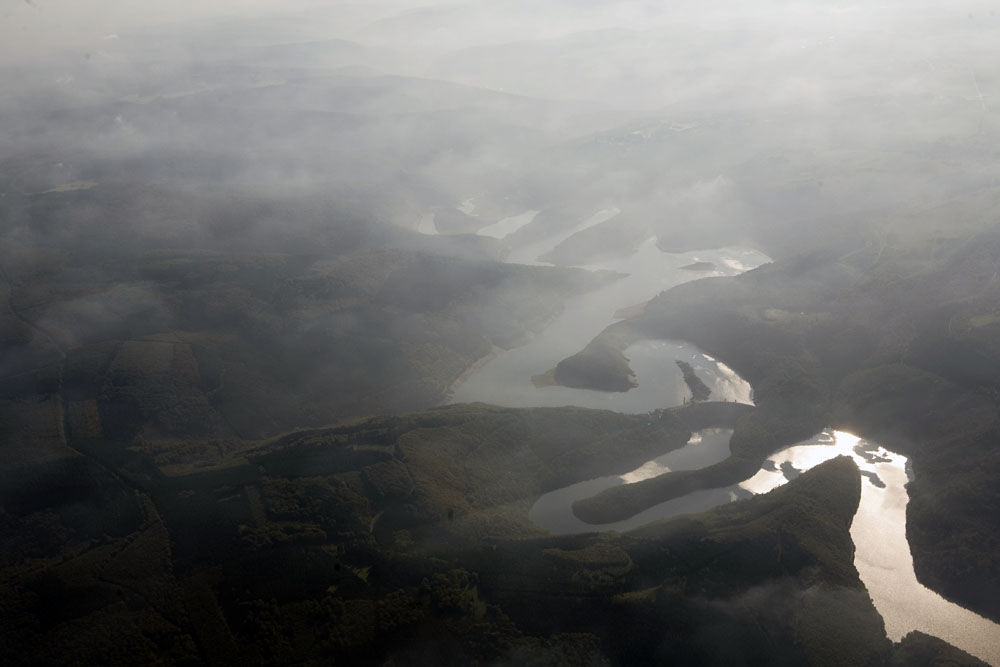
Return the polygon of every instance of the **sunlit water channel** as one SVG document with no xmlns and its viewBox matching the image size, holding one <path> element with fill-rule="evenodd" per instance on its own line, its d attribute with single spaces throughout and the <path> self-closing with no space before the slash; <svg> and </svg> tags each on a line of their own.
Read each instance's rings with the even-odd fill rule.
<svg viewBox="0 0 1000 667">
<path fill-rule="evenodd" d="M 744 248 L 727 248 L 677 254 L 662 253 L 651 238 L 629 257 L 587 265 L 582 268 L 628 274 L 599 289 L 568 300 L 559 316 L 525 344 L 499 354 L 453 390 L 450 402 L 461 403 L 479 401 L 512 407 L 564 406 L 571 405 L 630 413 L 640 413 L 681 404 L 691 395 L 674 360 L 687 361 L 712 392 L 711 399 L 751 403 L 751 387 L 727 366 L 701 352 L 693 345 L 678 341 L 655 340 L 639 341 L 624 351 L 637 375 L 638 387 L 628 392 L 609 392 L 582 390 L 556 386 L 535 387 L 531 378 L 554 368 L 559 361 L 582 348 L 616 319 L 615 314 L 621 308 L 643 303 L 677 284 L 704 276 L 732 276 L 767 262 L 768 258 L 759 252 Z M 701 261 L 714 263 L 716 270 L 705 274 L 680 268 Z"/>
<path fill-rule="evenodd" d="M 855 547 L 855 567 L 885 623 L 887 636 L 896 642 L 913 629 L 941 638 L 993 665 L 1000 665 L 1000 625 L 943 598 L 917 582 L 905 530 L 909 463 L 906 457 L 847 433 L 828 431 L 773 454 L 762 469 L 739 485 L 699 491 L 652 507 L 624 521 L 597 525 L 583 522 L 572 513 L 572 502 L 590 497 L 607 488 L 638 481 L 669 471 L 698 469 L 728 457 L 730 431 L 715 429 L 696 433 L 685 447 L 655 459 L 624 475 L 609 476 L 574 484 L 542 495 L 528 513 L 531 521 L 554 534 L 629 530 L 653 521 L 700 511 L 755 494 L 766 493 L 819 464 L 840 455 L 851 456 L 862 473 L 862 496 L 850 530 Z"/>
<path fill-rule="evenodd" d="M 1000 666 L 1000 626 L 925 589 L 915 578 L 909 545 L 905 537 L 908 470 L 907 458 L 844 432 L 825 431 L 813 438 L 773 454 L 762 469 L 741 484 L 696 492 L 654 506 L 626 520 L 602 525 L 586 524 L 572 513 L 572 503 L 613 487 L 636 482 L 671 471 L 700 469 L 728 458 L 731 429 L 707 429 L 693 434 L 686 446 L 647 462 L 628 473 L 584 481 L 540 496 L 528 514 L 531 521 L 554 534 L 629 530 L 653 521 L 700 511 L 771 490 L 820 463 L 840 455 L 852 456 L 863 476 L 861 500 L 850 530 L 855 546 L 855 566 L 885 624 L 887 636 L 896 642 L 912 629 L 936 636 L 994 665 Z M 711 399 L 752 403 L 751 387 L 730 368 L 683 341 L 640 340 L 625 351 L 640 386 L 622 394 L 552 386 L 536 387 L 530 379 L 582 348 L 614 320 L 617 309 L 647 301 L 660 292 L 682 282 L 707 275 L 735 275 L 769 261 L 762 253 L 740 247 L 679 254 L 662 253 L 651 238 L 629 257 L 583 266 L 588 269 L 613 271 L 629 275 L 601 289 L 569 300 L 560 316 L 525 345 L 500 354 L 483 365 L 453 392 L 451 403 L 481 401 L 510 407 L 577 406 L 640 413 L 681 404 L 691 397 L 675 360 L 688 361 L 712 391 Z M 538 265 L 537 258 L 575 232 L 614 216 L 617 210 L 599 211 L 570 232 L 515 250 L 507 261 Z M 499 222 L 486 232 L 499 239 L 533 220 L 534 210 Z M 712 262 L 716 271 L 696 275 L 681 268 L 695 262 Z M 435 233 L 432 221 L 423 221 L 421 231 Z"/>
<path fill-rule="evenodd" d="M 678 499 L 657 505 L 624 520 L 607 524 L 596 525 L 583 522 L 571 511 L 574 501 L 591 497 L 604 490 L 649 478 L 671 471 L 699 469 L 722 461 L 730 455 L 729 440 L 732 433 L 731 429 L 706 429 L 693 434 L 687 445 L 650 461 L 623 475 L 606 476 L 577 483 L 545 494 L 536 501 L 529 513 L 529 520 L 553 534 L 572 534 L 597 531 L 626 531 L 662 518 L 702 511 L 735 499 L 740 490 L 727 488 L 695 493 Z M 752 495 L 743 491 L 744 496 Z"/>
</svg>

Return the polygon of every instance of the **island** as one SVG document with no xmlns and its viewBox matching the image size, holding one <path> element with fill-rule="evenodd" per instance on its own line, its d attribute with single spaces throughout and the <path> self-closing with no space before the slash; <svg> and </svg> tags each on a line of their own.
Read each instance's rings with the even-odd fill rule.
<svg viewBox="0 0 1000 667">
<path fill-rule="evenodd" d="M 711 389 L 699 378 L 690 363 L 680 360 L 676 360 L 676 363 L 682 372 L 684 380 L 692 394 L 692 402 L 698 402 L 707 400 L 711 394 Z"/>
</svg>

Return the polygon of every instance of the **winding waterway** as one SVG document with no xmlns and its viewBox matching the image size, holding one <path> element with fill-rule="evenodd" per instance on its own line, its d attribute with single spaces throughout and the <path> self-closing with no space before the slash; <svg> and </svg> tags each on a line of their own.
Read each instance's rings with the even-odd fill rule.
<svg viewBox="0 0 1000 667">
<path fill-rule="evenodd" d="M 627 519 L 613 523 L 597 525 L 585 523 L 573 513 L 572 503 L 593 496 L 606 489 L 651 478 L 667 472 L 698 469 L 723 461 L 730 455 L 729 440 L 733 431 L 729 429 L 706 429 L 693 434 L 687 445 L 645 463 L 634 470 L 622 475 L 606 476 L 577 483 L 546 493 L 537 500 L 529 512 L 529 520 L 553 534 L 573 534 L 598 531 L 627 531 L 656 520 L 701 511 L 752 494 L 735 488 L 724 488 L 698 492 L 654 506 Z"/>
<path fill-rule="evenodd" d="M 664 472 L 702 468 L 724 459 L 729 454 L 728 431 L 717 429 L 696 433 L 686 446 L 644 464 L 623 475 L 597 478 L 558 489 L 541 496 L 528 513 L 531 521 L 554 534 L 615 531 L 626 531 L 653 521 L 706 510 L 731 501 L 774 490 L 799 474 L 841 454 L 852 457 L 863 475 L 861 499 L 850 530 L 855 547 L 855 566 L 884 622 L 887 636 L 897 642 L 910 631 L 919 630 L 942 639 L 991 664 L 1000 666 L 1000 626 L 936 594 L 917 581 L 905 532 L 909 465 L 906 457 L 845 432 L 825 431 L 810 439 L 775 453 L 754 476 L 736 485 L 700 491 L 653 506 L 624 521 L 596 525 L 583 522 L 572 513 L 572 503 L 618 485 L 637 482 Z"/>
<path fill-rule="evenodd" d="M 707 429 L 693 434 L 686 446 L 647 462 L 629 473 L 579 482 L 541 496 L 530 510 L 529 519 L 553 534 L 629 530 L 659 519 L 696 512 L 774 489 L 822 462 L 841 455 L 851 456 L 863 474 L 861 500 L 851 526 L 856 568 L 884 622 L 887 636 L 896 642 L 913 629 L 941 638 L 993 665 L 1000 666 L 1000 625 L 946 600 L 917 582 L 905 531 L 909 467 L 906 457 L 844 432 L 824 431 L 815 437 L 775 453 L 754 476 L 736 485 L 699 491 L 657 505 L 621 522 L 598 525 L 584 523 L 572 511 L 572 503 L 607 489 L 672 471 L 698 469 L 728 458 L 731 430 Z M 769 261 L 762 253 L 740 247 L 681 254 L 663 254 L 651 238 L 628 257 L 584 266 L 592 270 L 608 270 L 629 275 L 603 288 L 570 300 L 559 317 L 525 345 L 496 355 L 455 389 L 450 402 L 482 401 L 512 407 L 562 406 L 569 405 L 637 413 L 683 404 L 691 395 L 674 360 L 688 361 L 712 391 L 711 399 L 752 403 L 751 387 L 730 368 L 683 341 L 641 340 L 625 350 L 640 386 L 628 392 L 612 393 L 549 386 L 535 387 L 531 379 L 582 348 L 615 319 L 617 309 L 644 302 L 671 286 L 707 274 L 693 274 L 680 268 L 696 262 L 711 262 L 716 270 L 706 275 L 734 275 Z M 614 215 L 617 211 L 600 211 L 571 232 L 514 251 L 508 261 L 538 264 L 537 258 L 577 230 Z M 527 212 L 488 231 L 503 233 L 529 223 L 535 212 Z"/>
<path fill-rule="evenodd" d="M 657 248 L 653 238 L 641 245 L 631 256 L 582 266 L 587 269 L 609 271 L 626 275 L 602 288 L 570 299 L 556 319 L 524 345 L 501 353 L 488 362 L 453 390 L 450 403 L 462 403 L 480 401 L 509 407 L 574 406 L 613 410 L 626 413 L 641 413 L 682 403 L 691 396 L 675 360 L 687 361 L 712 391 L 712 399 L 751 403 L 751 387 L 726 365 L 702 353 L 693 345 L 678 341 L 653 340 L 637 342 L 624 351 L 636 373 L 639 387 L 627 392 L 602 392 L 554 386 L 536 387 L 532 381 L 533 376 L 545 373 L 563 359 L 581 349 L 606 327 L 616 321 L 615 313 L 623 307 L 644 303 L 664 290 L 686 281 L 706 276 L 732 276 L 767 262 L 768 258 L 758 251 L 737 247 L 677 254 L 664 253 Z M 702 274 L 681 268 L 700 261 L 711 262 L 716 269 Z M 516 253 L 523 259 L 560 241 L 552 238 L 545 244 L 534 244 L 531 254 Z"/>
</svg>

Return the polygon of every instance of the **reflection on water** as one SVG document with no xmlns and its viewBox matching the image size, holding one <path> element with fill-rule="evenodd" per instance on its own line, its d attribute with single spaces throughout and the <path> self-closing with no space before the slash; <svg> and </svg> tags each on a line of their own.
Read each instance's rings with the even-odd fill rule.
<svg viewBox="0 0 1000 667">
<path fill-rule="evenodd" d="M 513 263 L 535 265 L 545 264 L 538 259 L 570 237 L 584 230 L 607 221 L 616 216 L 620 213 L 620 209 L 616 208 L 598 210 L 592 215 L 570 229 L 558 233 L 517 248 L 513 250 L 507 259 L 508 263 Z"/>
<path fill-rule="evenodd" d="M 573 502 L 625 483 L 632 483 L 671 471 L 702 468 L 728 458 L 730 430 L 711 429 L 695 434 L 685 447 L 648 462 L 628 473 L 585 481 L 543 495 L 530 510 L 529 519 L 553 534 L 632 529 L 658 519 L 701 511 L 756 493 L 765 493 L 830 458 L 846 454 L 854 459 L 863 475 L 861 501 L 851 527 L 856 567 L 886 625 L 887 636 L 896 641 L 913 629 L 936 636 L 988 662 L 1000 666 L 1000 626 L 946 600 L 917 582 L 905 533 L 907 458 L 843 432 L 827 432 L 774 454 L 759 472 L 738 485 L 695 492 L 650 508 L 626 520 L 604 525 L 585 524 L 572 513 Z M 582 267 L 629 274 L 605 288 L 570 300 L 559 318 L 526 345 L 500 354 L 458 388 L 451 402 L 483 401 L 511 407 L 574 405 L 639 413 L 683 403 L 690 395 L 674 359 L 686 360 L 712 391 L 712 399 L 752 403 L 751 387 L 730 368 L 680 341 L 642 340 L 625 350 L 641 386 L 626 393 L 610 393 L 555 387 L 535 388 L 530 379 L 582 348 L 614 320 L 616 309 L 649 300 L 661 291 L 697 276 L 679 268 L 695 262 L 711 262 L 720 270 L 708 275 L 734 275 L 765 263 L 769 258 L 753 250 L 731 248 L 695 253 L 665 254 L 649 239 L 632 256 Z M 536 259 L 574 232 L 612 217 L 617 211 L 600 211 L 570 233 L 515 250 L 508 261 L 538 264 Z M 534 220 L 534 211 L 502 221 L 491 233 L 507 235 L 509 229 Z M 432 217 L 421 221 L 421 232 L 436 233 Z"/>
<path fill-rule="evenodd" d="M 530 378 L 553 368 L 559 361 L 580 350 L 615 320 L 614 313 L 622 307 L 647 301 L 669 287 L 703 276 L 679 268 L 696 261 L 711 261 L 721 269 L 709 275 L 736 275 L 749 266 L 758 266 L 769 260 L 757 251 L 740 248 L 730 248 L 679 254 L 662 253 L 651 238 L 630 257 L 589 265 L 582 268 L 613 271 L 627 275 L 600 289 L 568 300 L 561 314 L 542 332 L 523 345 L 498 355 L 456 388 L 449 401 L 455 403 L 479 401 L 512 407 L 575 406 L 613 410 L 626 413 L 641 413 L 682 404 L 690 395 L 674 359 L 686 360 L 713 392 L 710 400 L 726 400 L 750 403 L 750 386 L 725 365 L 701 353 L 692 345 L 676 341 L 642 341 L 629 347 L 625 353 L 636 372 L 639 387 L 627 392 L 608 392 L 581 390 L 555 386 L 535 387 Z M 740 268 L 733 268 L 724 262 L 732 259 Z"/>
<path fill-rule="evenodd" d="M 438 235 L 438 229 L 437 231 L 435 216 L 433 212 L 427 212 L 420 216 L 417 226 L 417 231 L 422 234 L 429 235 Z"/>
<path fill-rule="evenodd" d="M 855 566 L 885 624 L 888 637 L 897 642 L 911 630 L 918 630 L 940 638 L 994 665 L 1000 665 L 1000 625 L 946 600 L 917 582 L 905 533 L 908 477 L 906 457 L 844 432 L 824 431 L 813 438 L 775 453 L 754 476 L 735 486 L 702 491 L 655 506 L 625 521 L 599 525 L 586 524 L 572 515 L 572 503 L 615 485 L 606 480 L 618 480 L 617 484 L 636 482 L 655 475 L 659 469 L 683 469 L 650 462 L 624 476 L 594 480 L 555 491 L 540 498 L 528 515 L 536 524 L 554 533 L 571 533 L 631 529 L 653 520 L 704 510 L 750 494 L 767 493 L 799 474 L 839 455 L 851 456 L 863 474 L 861 500 L 851 527 L 851 534 L 855 547 Z M 717 462 L 707 456 L 696 468 Z"/>
<path fill-rule="evenodd" d="M 783 450 L 770 458 L 779 469 L 783 463 L 803 471 L 838 455 L 850 455 L 864 475 L 860 505 L 850 529 L 855 546 L 855 565 L 885 623 L 887 635 L 896 642 L 911 630 L 919 630 L 938 637 L 992 664 L 1000 665 L 1000 626 L 944 599 L 918 582 L 914 573 L 911 553 L 905 536 L 908 474 L 906 457 L 843 432 L 825 432 L 815 439 Z M 765 492 L 785 482 L 781 472 L 762 470 L 739 486 L 757 493 Z"/>
<path fill-rule="evenodd" d="M 554 366 L 560 359 L 562 328 L 571 329 L 576 319 L 570 317 L 556 322 L 540 337 L 521 347 L 502 353 L 456 388 L 450 400 L 454 403 L 480 401 L 512 407 L 554 407 L 570 405 L 599 409 L 607 409 L 629 414 L 641 414 L 668 407 L 681 405 L 692 397 L 675 360 L 690 362 L 699 377 L 711 390 L 710 400 L 752 404 L 750 385 L 724 364 L 702 353 L 693 345 L 679 341 L 657 340 L 640 341 L 628 347 L 625 353 L 636 373 L 639 386 L 626 392 L 608 392 L 555 386 L 537 387 L 531 382 L 531 372 Z M 565 331 L 567 337 L 575 334 L 571 331 Z"/>
<path fill-rule="evenodd" d="M 493 224 L 479 230 L 477 234 L 481 236 L 488 236 L 493 238 L 502 239 L 508 236 L 527 224 L 531 223 L 539 212 L 536 210 L 530 210 L 518 215 L 504 218 Z"/>
<path fill-rule="evenodd" d="M 656 506 L 623 521 L 597 526 L 583 522 L 572 511 L 572 502 L 592 496 L 606 489 L 643 480 L 670 471 L 699 469 L 726 459 L 730 455 L 729 442 L 732 433 L 731 429 L 706 429 L 693 434 L 685 446 L 654 459 L 623 475 L 608 476 L 571 485 L 541 496 L 529 512 L 529 519 L 537 525 L 554 534 L 570 534 L 595 531 L 626 531 L 661 518 L 705 510 L 733 499 L 731 490 L 717 490 L 702 492 Z"/>
</svg>

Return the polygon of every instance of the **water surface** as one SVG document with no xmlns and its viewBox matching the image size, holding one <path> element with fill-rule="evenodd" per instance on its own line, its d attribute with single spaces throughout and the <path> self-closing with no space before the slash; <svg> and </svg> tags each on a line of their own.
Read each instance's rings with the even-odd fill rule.
<svg viewBox="0 0 1000 667">
<path fill-rule="evenodd" d="M 555 534 L 630 530 L 653 521 L 701 511 L 754 494 L 767 493 L 819 464 L 840 455 L 852 456 L 862 475 L 861 499 L 850 530 L 855 547 L 855 567 L 885 623 L 887 636 L 895 642 L 914 629 L 936 636 L 991 664 L 1000 666 L 1000 625 L 941 597 L 917 582 L 905 529 L 909 464 L 906 457 L 845 432 L 827 430 L 810 439 L 775 453 L 754 476 L 736 485 L 700 491 L 654 506 L 626 520 L 607 524 L 587 524 L 572 514 L 572 503 L 617 485 L 636 482 L 669 470 L 696 469 L 715 463 L 727 457 L 730 431 L 716 430 L 716 436 L 725 439 L 725 446 L 707 439 L 708 446 L 699 458 L 688 459 L 686 464 L 671 466 L 669 457 L 689 454 L 703 444 L 697 438 L 682 449 L 650 462 L 625 475 L 599 478 L 565 487 L 541 496 L 529 512 L 529 518 L 539 526 Z"/>
<path fill-rule="evenodd" d="M 598 531 L 626 531 L 658 519 L 707 509 L 732 500 L 730 490 L 712 491 L 661 504 L 622 521 L 599 525 L 588 524 L 576 517 L 572 510 L 572 502 L 593 496 L 606 489 L 651 478 L 669 471 L 698 469 L 725 460 L 730 454 L 729 441 L 733 431 L 729 429 L 705 429 L 693 434 L 685 446 L 644 463 L 634 470 L 622 475 L 607 476 L 570 485 L 543 495 L 535 503 L 529 512 L 529 520 L 553 534 L 571 534 Z"/>
<path fill-rule="evenodd" d="M 649 239 L 630 257 L 588 265 L 584 268 L 628 274 L 603 288 L 569 299 L 559 316 L 544 330 L 522 346 L 503 352 L 487 363 L 454 390 L 449 402 L 456 403 L 479 401 L 512 407 L 554 407 L 570 405 L 632 413 L 640 413 L 683 404 L 691 395 L 675 362 L 678 358 L 691 363 L 698 375 L 714 391 L 710 399 L 751 402 L 751 387 L 726 365 L 702 353 L 693 345 L 678 341 L 651 340 L 637 342 L 625 350 L 640 386 L 627 392 L 608 392 L 573 389 L 558 386 L 536 387 L 531 378 L 554 368 L 558 362 L 580 350 L 609 325 L 616 321 L 615 314 L 621 308 L 644 302 L 675 285 L 705 276 L 680 269 L 696 261 L 711 261 L 719 268 L 709 276 L 734 275 L 767 262 L 768 258 L 759 252 L 737 247 L 677 254 L 664 253 L 657 248 L 654 239 Z"/>
<path fill-rule="evenodd" d="M 574 484 L 541 496 L 530 510 L 529 519 L 553 534 L 629 530 L 657 520 L 700 511 L 755 494 L 766 493 L 820 463 L 840 455 L 852 456 L 862 474 L 861 500 L 851 528 L 857 570 L 885 624 L 888 637 L 896 642 L 913 629 L 942 639 L 994 665 L 1000 666 L 1000 626 L 944 599 L 917 582 L 906 536 L 907 458 L 844 432 L 824 431 L 813 438 L 775 453 L 753 477 L 733 486 L 703 490 L 657 505 L 623 521 L 600 525 L 586 524 L 572 513 L 573 502 L 622 484 L 633 483 L 669 471 L 698 469 L 728 458 L 730 430 L 708 429 L 694 434 L 686 446 L 647 462 L 624 475 L 607 476 Z M 662 253 L 651 238 L 628 257 L 587 265 L 583 268 L 628 274 L 602 289 L 568 300 L 561 315 L 526 345 L 500 353 L 455 390 L 451 402 L 482 401 L 510 407 L 562 406 L 569 405 L 637 413 L 683 404 L 691 395 L 674 360 L 686 360 L 712 391 L 712 399 L 752 403 L 751 386 L 728 367 L 683 341 L 642 340 L 625 349 L 640 386 L 628 392 L 602 392 L 556 387 L 536 387 L 530 380 L 580 350 L 614 320 L 617 309 L 645 302 L 674 285 L 707 275 L 735 275 L 769 261 L 765 255 L 742 247 L 676 254 Z M 596 213 L 572 230 L 515 250 L 507 260 L 538 264 L 537 258 L 577 231 L 615 216 L 618 210 L 610 209 Z M 489 232 L 506 235 L 534 219 L 533 211 L 501 221 Z M 680 268 L 696 262 L 712 262 L 717 271 L 698 275 Z M 434 232 L 432 219 L 422 221 L 422 231 Z"/>
</svg>

